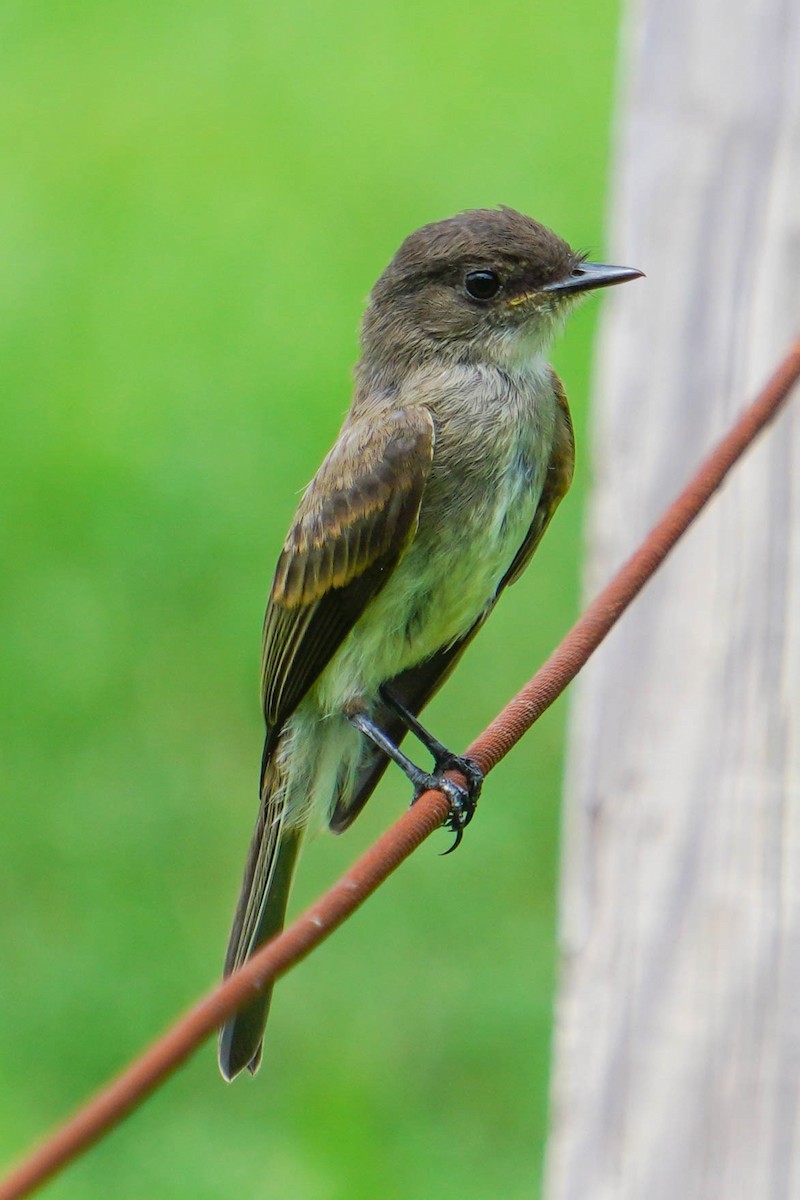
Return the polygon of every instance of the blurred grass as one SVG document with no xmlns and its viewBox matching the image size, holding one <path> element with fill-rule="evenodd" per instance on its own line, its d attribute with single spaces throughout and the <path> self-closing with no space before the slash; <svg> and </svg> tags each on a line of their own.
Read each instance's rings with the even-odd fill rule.
<svg viewBox="0 0 800 1200">
<path fill-rule="evenodd" d="M 469 10 L 451 0 L 371 7 L 320 0 L 277 7 L 246 3 L 31 3 L 0 9 L 0 338 L 0 421 L 4 466 L 0 495 L 0 691 L 3 812 L 0 924 L 5 981 L 0 989 L 0 1154 L 11 1158 L 118 1068 L 217 976 L 254 811 L 261 732 L 256 691 L 259 626 L 272 567 L 299 489 L 312 473 L 345 411 L 362 299 L 403 236 L 417 225 L 469 206 L 509 203 L 551 224 L 576 245 L 600 251 L 617 4 L 503 1 Z M 556 710 L 494 775 L 464 848 L 442 863 L 428 845 L 346 929 L 278 988 L 262 1074 L 226 1090 L 207 1047 L 147 1107 L 48 1190 L 55 1197 L 471 1198 L 536 1196 L 543 1149 L 554 964 L 554 919 L 563 708 Z M 586 479 L 584 411 L 594 309 L 573 320 L 556 360 L 572 397 L 580 441 L 579 478 L 526 580 L 511 592 L 429 717 L 444 741 L 464 746 L 545 654 L 576 613 L 581 495 Z M 293 907 L 298 908 L 335 876 L 406 802 L 406 787 L 391 778 L 346 839 L 319 838 L 304 856 Z"/>
</svg>

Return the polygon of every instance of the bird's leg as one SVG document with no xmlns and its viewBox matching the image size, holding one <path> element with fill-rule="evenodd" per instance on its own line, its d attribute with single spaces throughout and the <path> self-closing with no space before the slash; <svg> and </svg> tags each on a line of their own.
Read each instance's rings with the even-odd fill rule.
<svg viewBox="0 0 800 1200">
<path fill-rule="evenodd" d="M 399 712 L 392 697 L 383 694 L 384 701 L 390 705 L 405 725 L 407 720 L 413 723 L 409 727 L 435 757 L 435 772 L 425 772 L 409 759 L 365 712 L 355 711 L 347 714 L 351 723 L 400 767 L 413 784 L 415 790 L 414 801 L 426 790 L 443 791 L 450 801 L 450 812 L 445 825 L 456 834 L 456 839 L 448 854 L 459 845 L 465 828 L 474 814 L 483 776 L 476 764 L 452 754 L 440 743 L 431 737 L 408 711 L 402 706 Z M 447 770 L 457 770 L 464 774 L 468 784 L 464 787 L 443 774 Z"/>
<path fill-rule="evenodd" d="M 440 782 L 436 776 L 423 770 L 411 761 L 364 711 L 347 712 L 348 721 L 398 765 L 415 787 L 415 800 L 426 790 L 440 788 Z M 449 787 L 439 789 L 444 790 L 450 795 Z M 453 784 L 450 780 L 444 780 L 448 785 Z M 454 789 L 459 786 L 454 784 Z"/>
<path fill-rule="evenodd" d="M 428 731 L 389 688 L 384 686 L 380 690 L 381 698 L 400 720 L 408 731 L 414 735 L 433 756 L 437 774 L 451 769 L 460 772 L 466 779 L 473 810 L 476 805 L 485 776 L 475 761 L 469 758 L 457 755 L 449 750 Z"/>
</svg>

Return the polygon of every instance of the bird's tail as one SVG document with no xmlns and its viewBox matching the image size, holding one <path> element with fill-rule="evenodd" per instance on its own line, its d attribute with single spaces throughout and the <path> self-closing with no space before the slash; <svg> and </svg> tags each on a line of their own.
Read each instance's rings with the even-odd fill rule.
<svg viewBox="0 0 800 1200">
<path fill-rule="evenodd" d="M 248 855 L 241 892 L 227 949 L 224 970 L 225 977 L 233 972 L 260 946 L 280 932 L 283 928 L 289 891 L 302 835 L 301 827 L 284 827 L 285 781 L 278 754 L 271 754 L 264 767 L 259 816 Z M 260 1063 L 264 1029 L 269 1011 L 272 989 L 271 985 L 227 1022 L 220 1031 L 218 1057 L 221 1074 L 230 1082 L 245 1066 L 254 1074 Z"/>
</svg>

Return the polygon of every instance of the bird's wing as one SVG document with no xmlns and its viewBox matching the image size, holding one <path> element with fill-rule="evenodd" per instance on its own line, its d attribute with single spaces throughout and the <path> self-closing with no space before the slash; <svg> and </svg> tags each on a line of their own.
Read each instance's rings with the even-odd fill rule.
<svg viewBox="0 0 800 1200">
<path fill-rule="evenodd" d="M 320 674 L 372 598 L 382 588 L 415 534 L 422 497 L 433 456 L 434 432 L 431 416 L 424 409 L 400 409 L 369 421 L 347 424 L 303 497 L 279 558 L 265 615 L 261 685 L 268 732 L 262 762 L 261 807 L 228 946 L 224 971 L 227 975 L 283 926 L 287 895 L 300 838 L 299 830 L 284 828 L 285 791 L 279 758 L 272 753 L 283 725 Z M 229 1079 L 246 1065 L 254 1072 L 258 1065 L 271 988 L 261 992 L 221 1029 L 219 1059 L 223 1075 Z"/>
<path fill-rule="evenodd" d="M 456 642 L 439 650 L 428 659 L 387 682 L 387 686 L 413 715 L 418 715 L 449 676 L 469 644 L 493 609 L 504 588 L 517 581 L 529 563 L 558 505 L 571 485 L 574 465 L 574 439 L 567 398 L 559 377 L 553 371 L 553 382 L 558 404 L 558 416 L 555 437 L 542 492 L 529 530 L 503 578 L 491 602 L 466 634 Z M 364 806 L 390 761 L 377 747 L 371 747 L 363 760 L 351 789 L 337 801 L 329 825 L 334 832 L 341 832 L 349 826 Z M 372 715 L 376 723 L 397 745 L 404 738 L 406 729 L 388 706 L 380 704 Z"/>
<path fill-rule="evenodd" d="M 424 408 L 394 410 L 375 419 L 346 426 L 303 497 L 277 565 L 264 622 L 262 666 L 262 693 L 269 751 L 282 726 L 334 654 L 371 599 L 379 592 L 415 535 L 422 496 L 433 456 L 434 432 L 432 418 Z"/>
</svg>

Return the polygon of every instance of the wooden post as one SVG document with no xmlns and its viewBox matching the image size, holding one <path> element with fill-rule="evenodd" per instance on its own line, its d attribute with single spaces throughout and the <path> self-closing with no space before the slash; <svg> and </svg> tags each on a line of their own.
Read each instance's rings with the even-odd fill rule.
<svg viewBox="0 0 800 1200">
<path fill-rule="evenodd" d="M 755 448 L 579 679 L 573 699 L 563 855 L 562 952 L 546 1193 L 549 1200 L 773 1200 L 800 1197 L 800 413 L 796 400 Z M 593 457 L 596 482 L 588 534 L 590 595 L 629 551 L 800 329 L 800 5 L 790 0 L 638 0 L 629 12 L 622 127 L 610 259 L 642 268 L 649 278 L 608 298 L 600 348 Z"/>
</svg>

